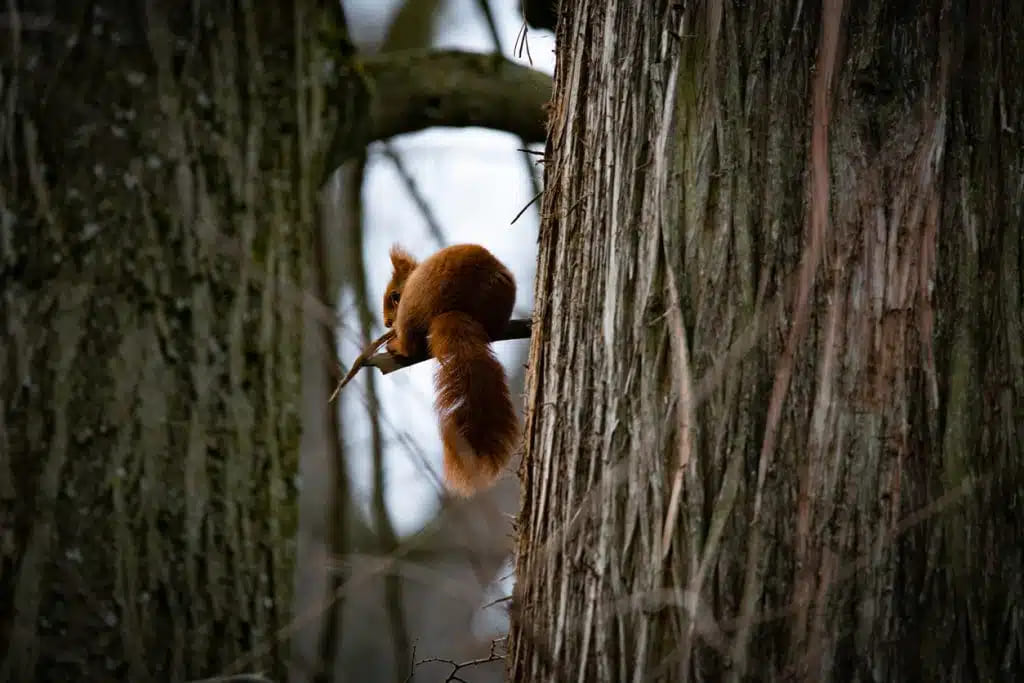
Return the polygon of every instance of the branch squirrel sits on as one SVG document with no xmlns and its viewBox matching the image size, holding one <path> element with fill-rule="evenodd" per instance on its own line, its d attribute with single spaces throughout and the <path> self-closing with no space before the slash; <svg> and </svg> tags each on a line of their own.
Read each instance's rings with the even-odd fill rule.
<svg viewBox="0 0 1024 683">
<path fill-rule="evenodd" d="M 511 316 L 516 290 L 514 276 L 489 250 L 474 244 L 452 245 L 419 263 L 397 243 L 390 250 L 393 273 L 383 299 L 384 324 L 396 332 L 386 349 L 394 355 L 420 359 L 429 350 L 439 363 L 435 377 L 437 410 L 444 450 L 444 478 L 449 488 L 465 497 L 491 486 L 510 459 L 517 442 L 519 427 L 503 369 L 490 348 L 490 342 L 503 331 Z"/>
</svg>

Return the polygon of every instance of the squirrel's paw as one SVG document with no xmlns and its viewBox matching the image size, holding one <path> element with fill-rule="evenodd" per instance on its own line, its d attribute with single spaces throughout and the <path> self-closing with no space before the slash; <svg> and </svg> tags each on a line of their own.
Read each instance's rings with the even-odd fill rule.
<svg viewBox="0 0 1024 683">
<path fill-rule="evenodd" d="M 405 349 L 399 338 L 396 336 L 387 342 L 386 349 L 388 353 L 394 356 L 406 356 Z"/>
</svg>

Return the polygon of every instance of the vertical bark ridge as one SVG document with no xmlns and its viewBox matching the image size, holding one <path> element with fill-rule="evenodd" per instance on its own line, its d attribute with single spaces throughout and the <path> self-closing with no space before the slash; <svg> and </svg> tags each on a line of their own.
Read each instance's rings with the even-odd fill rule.
<svg viewBox="0 0 1024 683">
<path fill-rule="evenodd" d="M 5 541 L 0 546 L 0 592 L 13 598 L 0 608 L 0 637 L 5 645 L 0 680 L 188 680 L 243 667 L 282 674 L 277 635 L 288 619 L 296 469 L 302 296 L 309 283 L 310 236 L 329 123 L 320 64 L 322 45 L 294 50 L 294 28 L 308 44 L 311 26 L 322 27 L 321 11 L 312 5 L 137 8 L 100 2 L 86 8 L 53 6 L 48 30 L 23 33 L 19 46 L 5 46 L 0 89 L 4 143 L 0 149 L 3 292 L 0 299 L 3 447 L 0 456 L 0 507 Z M 307 103 L 299 126 L 295 101 Z"/>
<path fill-rule="evenodd" d="M 890 2 L 723 2 L 688 6 L 577 3 L 562 6 L 527 401 L 527 446 L 510 672 L 514 680 L 758 679 L 993 679 L 1024 663 L 1012 605 L 1021 601 L 1020 494 L 1024 462 L 1021 217 L 1023 149 L 1017 139 L 1024 92 L 1009 76 L 1024 68 L 1023 8 L 1008 2 L 976 7 L 950 0 L 917 10 Z M 696 405 L 678 512 L 664 566 L 661 543 L 678 461 L 683 340 L 688 348 Z M 684 336 L 673 332 L 672 280 L 679 288 Z M 668 129 L 667 164 L 651 163 Z"/>
</svg>

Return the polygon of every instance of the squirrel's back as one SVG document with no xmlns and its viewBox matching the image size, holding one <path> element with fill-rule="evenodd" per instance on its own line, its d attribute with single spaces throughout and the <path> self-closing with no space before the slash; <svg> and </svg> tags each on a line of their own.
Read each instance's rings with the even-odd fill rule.
<svg viewBox="0 0 1024 683">
<path fill-rule="evenodd" d="M 479 245 L 463 244 L 444 248 L 419 264 L 396 244 L 391 253 L 394 271 L 383 301 L 385 322 L 394 315 L 395 336 L 388 349 L 405 356 L 417 356 L 428 348 L 439 363 L 435 379 L 437 393 L 436 404 L 444 450 L 444 474 L 449 487 L 465 496 L 490 486 L 511 458 L 518 436 L 518 421 L 509 394 L 505 375 L 489 344 L 500 335 L 509 321 L 517 289 L 511 272 L 487 250 Z"/>
<path fill-rule="evenodd" d="M 410 274 L 403 287 L 400 314 L 405 310 L 427 318 L 418 322 L 429 323 L 429 319 L 446 312 L 457 311 L 467 313 L 482 325 L 491 339 L 497 337 L 507 325 L 515 301 L 516 285 L 512 273 L 484 247 L 472 244 L 459 244 L 442 249 L 420 263 Z"/>
</svg>

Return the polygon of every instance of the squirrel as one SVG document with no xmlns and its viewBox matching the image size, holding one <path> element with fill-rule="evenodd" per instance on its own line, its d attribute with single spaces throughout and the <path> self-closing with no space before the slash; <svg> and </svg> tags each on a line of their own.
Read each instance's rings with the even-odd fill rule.
<svg viewBox="0 0 1024 683">
<path fill-rule="evenodd" d="M 435 377 L 437 411 L 444 451 L 444 477 L 449 489 L 466 497 L 491 486 L 511 457 L 518 435 L 518 420 L 511 401 L 505 374 L 489 345 L 505 328 L 511 316 L 517 287 L 512 273 L 483 246 L 462 243 L 442 249 L 420 263 L 397 243 L 389 250 L 393 273 L 383 299 L 383 323 L 395 333 L 386 348 L 391 354 L 411 358 L 424 358 L 428 352 L 440 362 Z"/>
</svg>

